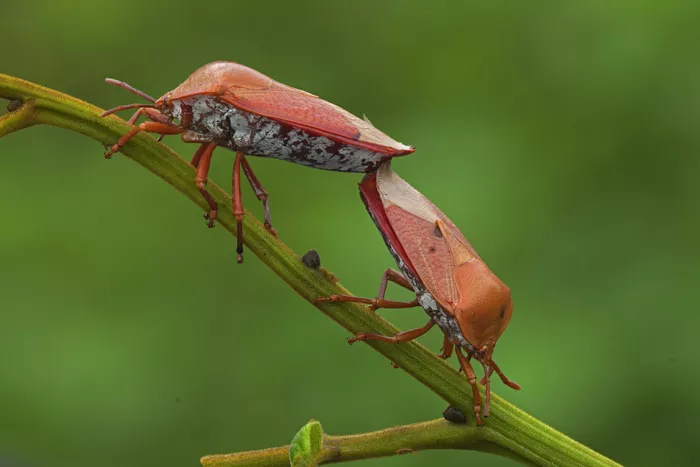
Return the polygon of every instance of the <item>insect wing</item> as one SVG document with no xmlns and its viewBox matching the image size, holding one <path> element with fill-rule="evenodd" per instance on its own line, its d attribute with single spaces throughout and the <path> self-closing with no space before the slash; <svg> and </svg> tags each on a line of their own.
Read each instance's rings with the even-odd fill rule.
<svg viewBox="0 0 700 467">
<path fill-rule="evenodd" d="M 458 286 L 455 279 L 455 269 L 460 265 L 479 257 L 454 224 L 432 203 L 423 195 L 392 171 L 389 164 L 385 163 L 377 170 L 376 181 L 377 189 L 387 221 L 420 280 L 445 310 L 452 312 L 460 299 Z"/>
<path fill-rule="evenodd" d="M 360 194 L 367 209 L 389 248 L 393 250 L 412 275 L 417 278 L 418 275 L 401 243 L 395 233 L 386 215 L 382 201 L 377 188 L 376 178 L 377 174 L 376 171 L 367 174 L 359 185 Z"/>
<path fill-rule="evenodd" d="M 170 99 L 182 99 L 196 95 L 214 95 L 224 102 L 240 109 L 294 126 L 314 135 L 326 136 L 333 140 L 393 156 L 403 155 L 412 153 L 413 149 L 394 140 L 367 121 L 359 118 L 339 107 L 305 91 L 277 82 L 265 75 L 251 68 L 234 62 L 219 61 L 207 64 L 192 73 L 187 80 L 170 93 Z"/>
<path fill-rule="evenodd" d="M 271 80 L 270 86 L 266 89 L 248 89 L 235 86 L 230 88 L 220 97 L 223 101 L 243 110 L 294 126 L 313 134 L 326 136 L 332 139 L 392 156 L 408 154 L 414 152 L 412 148 L 396 141 L 376 128 L 369 122 L 359 118 L 340 107 L 304 91 Z"/>
</svg>

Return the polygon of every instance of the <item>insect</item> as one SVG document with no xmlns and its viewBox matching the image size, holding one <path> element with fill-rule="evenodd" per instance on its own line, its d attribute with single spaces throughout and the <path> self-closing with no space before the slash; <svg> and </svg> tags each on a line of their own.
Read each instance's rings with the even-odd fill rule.
<svg viewBox="0 0 700 467">
<path fill-rule="evenodd" d="M 506 328 L 512 314 L 513 307 L 509 288 L 494 275 L 454 224 L 428 199 L 391 170 L 390 163 L 384 163 L 377 171 L 366 175 L 359 186 L 361 196 L 369 213 L 383 237 L 401 272 L 391 269 L 384 272 L 377 297 L 372 299 L 341 295 L 323 297 L 316 300 L 334 302 L 343 301 L 369 304 L 372 309 L 423 307 L 431 320 L 423 327 L 406 331 L 391 336 L 363 333 L 349 339 L 349 343 L 372 340 L 394 343 L 406 342 L 422 336 L 437 324 L 445 335 L 440 358 L 447 359 L 455 352 L 473 391 L 476 422 L 481 426 L 481 398 L 477 387 L 475 372 L 470 362 L 472 358 L 481 363 L 485 373 L 481 383 L 486 385 L 483 417 L 489 417 L 490 377 L 494 370 L 505 384 L 514 389 L 520 389 L 519 385 L 507 379 L 492 358 L 496 342 Z M 416 293 L 416 298 L 408 303 L 384 299 L 389 280 Z"/>
<path fill-rule="evenodd" d="M 218 61 L 205 65 L 194 72 L 180 85 L 157 100 L 121 81 L 106 79 L 108 83 L 128 90 L 153 103 L 124 105 L 104 112 L 103 117 L 122 110 L 138 108 L 128 123 L 134 125 L 141 115 L 151 120 L 140 124 L 121 137 L 104 155 L 109 158 L 137 134 L 143 131 L 165 135 L 180 134 L 183 141 L 200 144 L 191 163 L 197 170 L 195 181 L 197 187 L 208 203 L 209 211 L 205 216 L 208 227 L 212 228 L 217 217 L 217 204 L 206 189 L 211 158 L 214 149 L 220 146 L 236 152 L 232 175 L 233 212 L 237 221 L 237 260 L 241 263 L 243 250 L 242 221 L 244 214 L 241 195 L 240 174 L 242 168 L 257 197 L 264 205 L 265 226 L 275 235 L 271 225 L 268 195 L 246 160 L 245 155 L 275 158 L 321 169 L 345 172 L 371 172 L 387 159 L 412 153 L 414 149 L 396 141 L 377 129 L 366 119 L 360 119 L 345 110 L 314 95 L 278 82 L 246 66 L 234 62 Z"/>
</svg>

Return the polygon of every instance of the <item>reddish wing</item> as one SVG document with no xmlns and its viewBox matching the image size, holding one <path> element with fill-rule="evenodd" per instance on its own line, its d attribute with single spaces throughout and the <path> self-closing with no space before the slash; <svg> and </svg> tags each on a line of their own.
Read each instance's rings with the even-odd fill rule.
<svg viewBox="0 0 700 467">
<path fill-rule="evenodd" d="M 193 95 L 202 94 L 216 95 L 223 101 L 240 109 L 294 126 L 313 134 L 326 136 L 337 141 L 393 156 L 408 154 L 414 150 L 394 140 L 367 122 L 339 107 L 304 91 L 280 83 L 246 66 L 231 62 L 211 62 L 197 70 L 184 82 L 169 94 L 171 99 L 182 99 Z"/>
<path fill-rule="evenodd" d="M 401 155 L 411 153 L 413 149 L 394 140 L 365 121 L 353 115 L 345 110 L 318 97 L 274 81 L 269 89 L 262 91 L 240 90 L 234 87 L 226 92 L 221 99 L 241 109 L 295 126 L 313 134 L 320 134 L 339 141 L 389 155 Z"/>
<path fill-rule="evenodd" d="M 387 242 L 393 247 L 397 254 L 404 262 L 417 279 L 419 276 L 407 254 L 392 227 L 386 215 L 376 184 L 376 172 L 371 172 L 366 175 L 359 186 L 361 196 L 368 210 L 371 214 L 380 231 L 385 237 Z"/>
<path fill-rule="evenodd" d="M 389 164 L 384 164 L 377 170 L 376 185 L 386 219 L 402 249 L 407 261 L 417 273 L 417 276 L 426 288 L 447 311 L 453 312 L 460 298 L 458 286 L 455 280 L 455 268 L 478 257 L 475 251 L 454 224 L 434 205 L 426 198 L 392 171 Z"/>
</svg>

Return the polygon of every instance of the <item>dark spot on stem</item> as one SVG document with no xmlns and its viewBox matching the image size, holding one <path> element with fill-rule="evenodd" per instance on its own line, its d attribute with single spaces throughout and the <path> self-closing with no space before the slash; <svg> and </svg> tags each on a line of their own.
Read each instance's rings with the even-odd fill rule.
<svg viewBox="0 0 700 467">
<path fill-rule="evenodd" d="M 8 103 L 7 107 L 7 111 L 9 112 L 13 112 L 19 109 L 23 105 L 23 101 L 19 100 L 13 100 Z"/>
<path fill-rule="evenodd" d="M 321 264 L 320 257 L 318 253 L 315 249 L 310 249 L 302 258 L 302 262 L 308 267 L 314 269 L 318 269 Z"/>
<path fill-rule="evenodd" d="M 458 409 L 450 405 L 444 410 L 442 414 L 445 419 L 453 423 L 460 424 L 466 424 L 467 420 L 464 414 Z"/>
<path fill-rule="evenodd" d="M 436 249 L 435 247 L 431 246 L 428 251 L 430 253 L 435 253 Z"/>
<path fill-rule="evenodd" d="M 500 318 L 502 319 L 504 316 L 506 310 L 506 306 L 505 305 L 501 307 L 500 312 Z"/>
</svg>

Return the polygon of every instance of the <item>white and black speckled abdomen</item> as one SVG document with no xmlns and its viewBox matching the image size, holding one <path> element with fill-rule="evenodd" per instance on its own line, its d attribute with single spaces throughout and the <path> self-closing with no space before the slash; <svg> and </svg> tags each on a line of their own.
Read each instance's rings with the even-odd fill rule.
<svg viewBox="0 0 700 467">
<path fill-rule="evenodd" d="M 334 141 L 325 136 L 312 135 L 298 128 L 261 116 L 240 110 L 228 104 L 223 103 L 210 96 L 201 96 L 173 102 L 172 116 L 180 118 L 182 105 L 192 107 L 193 119 L 189 129 L 216 142 L 221 146 L 249 155 L 279 159 L 321 169 L 344 172 L 371 172 L 391 156 L 348 144 Z"/>
</svg>

